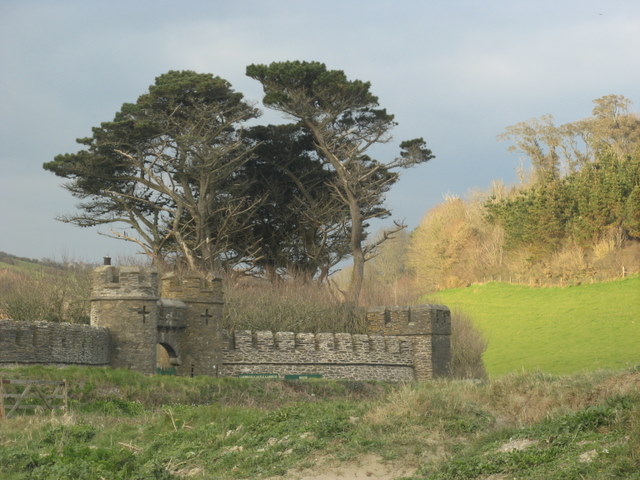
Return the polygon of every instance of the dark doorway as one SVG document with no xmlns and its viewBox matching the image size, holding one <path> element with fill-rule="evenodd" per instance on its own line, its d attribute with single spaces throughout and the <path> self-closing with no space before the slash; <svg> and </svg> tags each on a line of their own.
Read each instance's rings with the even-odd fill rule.
<svg viewBox="0 0 640 480">
<path fill-rule="evenodd" d="M 156 373 L 162 375 L 176 375 L 176 367 L 179 363 L 177 355 L 174 349 L 169 345 L 165 343 L 158 343 L 156 347 Z"/>
</svg>

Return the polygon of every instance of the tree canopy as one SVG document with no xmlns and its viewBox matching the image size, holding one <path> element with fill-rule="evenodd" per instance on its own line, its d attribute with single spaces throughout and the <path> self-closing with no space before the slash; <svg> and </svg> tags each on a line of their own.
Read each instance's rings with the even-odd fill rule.
<svg viewBox="0 0 640 480">
<path fill-rule="evenodd" d="M 429 160 L 434 157 L 422 138 L 401 142 L 401 154 L 393 160 L 385 163 L 371 157 L 369 151 L 372 146 L 390 141 L 390 131 L 396 124 L 392 115 L 379 105 L 378 98 L 370 92 L 370 83 L 357 80 L 349 80 L 343 71 L 328 69 L 323 63 L 313 62 L 290 61 L 272 63 L 268 65 L 251 65 L 247 67 L 247 75 L 261 82 L 264 92 L 263 103 L 268 107 L 281 112 L 295 119 L 311 133 L 316 148 L 327 167 L 336 175 L 331 184 L 333 195 L 349 210 L 350 224 L 350 247 L 354 265 L 346 300 L 357 304 L 362 284 L 367 250 L 364 244 L 366 223 L 369 219 L 386 217 L 391 213 L 383 207 L 384 195 L 398 179 L 397 169 L 406 168 Z"/>
<path fill-rule="evenodd" d="M 124 103 L 113 119 L 93 128 L 91 137 L 76 140 L 83 148 L 75 153 L 60 154 L 43 167 L 68 181 L 65 186 L 80 201 L 77 212 L 60 219 L 78 226 L 110 225 L 110 236 L 136 243 L 159 264 L 173 257 L 195 270 L 239 269 L 255 271 L 274 279 L 284 276 L 325 280 L 333 267 L 350 254 L 356 267 L 347 298 L 357 304 L 366 256 L 394 232 L 387 232 L 376 242 L 365 244 L 367 220 L 391 215 L 384 205 L 385 194 L 398 178 L 397 171 L 434 158 L 422 138 L 402 142 L 398 157 L 386 162 L 371 157 L 372 146 L 389 141 L 395 118 L 381 107 L 368 82 L 347 79 L 343 71 L 329 69 L 319 62 L 285 62 L 247 66 L 247 75 L 261 82 L 265 90 L 264 104 L 296 120 L 291 125 L 246 125 L 261 114 L 221 77 L 189 71 L 170 71 L 157 77 L 154 84 L 133 103 Z"/>
<path fill-rule="evenodd" d="M 507 127 L 497 139 L 514 142 L 508 150 L 522 152 L 532 164 L 533 183 L 542 183 L 555 180 L 579 170 L 586 165 L 607 154 L 612 154 L 622 158 L 632 155 L 640 148 L 640 116 L 629 111 L 631 101 L 624 96 L 611 94 L 595 99 L 591 117 L 557 126 L 552 115 L 546 114 L 539 118 L 525 121 Z"/>
<path fill-rule="evenodd" d="M 81 227 L 107 224 L 125 224 L 125 229 L 111 231 L 113 236 L 136 243 L 156 260 L 177 251 L 191 268 L 219 269 L 222 260 L 237 253 L 229 242 L 231 237 L 247 227 L 245 214 L 256 206 L 248 200 L 245 184 L 236 181 L 239 172 L 252 153 L 240 135 L 240 124 L 259 116 L 259 111 L 245 102 L 242 95 L 234 91 L 226 80 L 209 74 L 201 74 L 190 71 L 171 71 L 156 78 L 155 84 L 133 104 L 125 103 L 112 121 L 93 128 L 93 136 L 76 140 L 86 148 L 74 154 L 57 155 L 53 161 L 44 164 L 44 168 L 70 180 L 65 186 L 72 194 L 84 201 L 78 205 L 80 213 L 61 219 Z"/>
<path fill-rule="evenodd" d="M 260 247 L 260 255 L 255 261 L 255 265 L 271 279 L 288 275 L 307 281 L 315 277 L 322 281 L 329 275 L 331 269 L 348 255 L 348 211 L 331 196 L 331 186 L 335 173 L 325 169 L 314 147 L 311 135 L 300 125 L 286 124 L 282 125 L 255 126 L 245 131 L 244 136 L 250 144 L 253 154 L 243 169 L 250 185 L 249 192 L 252 198 L 262 199 L 252 217 L 251 229 L 240 236 L 249 247 L 257 243 Z"/>
</svg>

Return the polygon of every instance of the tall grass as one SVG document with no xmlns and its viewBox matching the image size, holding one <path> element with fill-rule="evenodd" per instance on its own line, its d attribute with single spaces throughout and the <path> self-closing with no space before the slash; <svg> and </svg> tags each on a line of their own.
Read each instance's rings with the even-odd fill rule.
<svg viewBox="0 0 640 480">
<path fill-rule="evenodd" d="M 82 323 L 89 323 L 90 270 L 86 267 L 77 267 L 64 269 L 51 269 L 23 270 L 8 269 L 0 270 L 0 318 L 6 318 L 18 321 L 40 321 Z"/>
<path fill-rule="evenodd" d="M 475 327 L 471 319 L 467 315 L 460 311 L 454 309 L 451 313 L 451 347 L 452 351 L 451 364 L 451 374 L 453 378 L 466 379 L 487 379 L 487 374 L 482 357 L 488 347 L 488 343 L 484 335 L 479 329 Z"/>
<path fill-rule="evenodd" d="M 29 415 L 0 422 L 0 477 L 6 480 L 107 478 L 121 480 L 140 478 L 172 480 L 183 478 L 206 479 L 272 478 L 302 467 L 340 476 L 334 462 L 374 455 L 411 471 L 411 479 L 524 478 L 564 479 L 569 478 L 640 478 L 640 372 L 639 368 L 558 377 L 538 372 L 515 374 L 484 382 L 447 380 L 399 385 L 346 381 L 295 381 L 166 377 L 148 377 L 126 370 L 32 367 L 0 370 L 0 377 L 69 379 L 72 402 L 68 415 Z"/>
<path fill-rule="evenodd" d="M 313 283 L 305 284 L 288 281 L 274 284 L 258 279 L 248 278 L 239 282 L 225 281 L 225 303 L 223 325 L 227 330 L 260 330 L 306 332 L 341 332 L 362 333 L 366 331 L 365 310 L 358 307 L 341 302 L 326 285 L 320 285 Z"/>
</svg>

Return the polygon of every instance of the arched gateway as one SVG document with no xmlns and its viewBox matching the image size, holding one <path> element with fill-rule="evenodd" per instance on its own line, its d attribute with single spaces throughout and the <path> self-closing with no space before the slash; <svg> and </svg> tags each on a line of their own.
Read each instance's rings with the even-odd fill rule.
<svg viewBox="0 0 640 480">
<path fill-rule="evenodd" d="M 450 344 L 451 325 L 449 308 L 438 305 L 370 309 L 367 316 L 369 334 L 266 332 L 237 331 L 230 335 L 223 333 L 221 326 L 223 302 L 221 279 L 191 275 L 180 277 L 172 273 L 161 277 L 151 268 L 103 265 L 94 271 L 91 303 L 91 325 L 108 331 L 108 364 L 117 368 L 129 368 L 148 374 L 169 372 L 185 376 L 205 375 L 216 376 L 263 376 L 287 378 L 316 377 L 395 381 L 423 380 L 448 375 L 451 355 Z"/>
<path fill-rule="evenodd" d="M 118 267 L 106 265 L 94 270 L 91 303 L 91 325 L 108 328 L 111 336 L 110 363 L 113 367 L 134 369 L 146 373 L 155 373 L 159 365 L 158 354 L 165 356 L 178 375 L 217 375 L 220 369 L 221 353 L 219 321 L 222 315 L 222 291 L 220 279 L 191 275 L 182 277 L 172 274 L 164 275 L 160 280 L 155 269 L 136 267 Z"/>
</svg>

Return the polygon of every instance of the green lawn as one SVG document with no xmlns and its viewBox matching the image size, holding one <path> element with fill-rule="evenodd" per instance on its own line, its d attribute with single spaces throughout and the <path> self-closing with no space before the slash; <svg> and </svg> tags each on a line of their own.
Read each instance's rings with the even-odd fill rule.
<svg viewBox="0 0 640 480">
<path fill-rule="evenodd" d="M 510 372 L 538 370 L 562 374 L 602 368 L 616 368 L 640 361 L 640 275 L 620 280 L 582 286 L 537 288 L 500 283 L 493 283 L 443 291 L 422 299 L 426 301 L 441 303 L 467 314 L 490 342 L 483 359 L 490 376 L 499 376 Z"/>
</svg>

